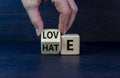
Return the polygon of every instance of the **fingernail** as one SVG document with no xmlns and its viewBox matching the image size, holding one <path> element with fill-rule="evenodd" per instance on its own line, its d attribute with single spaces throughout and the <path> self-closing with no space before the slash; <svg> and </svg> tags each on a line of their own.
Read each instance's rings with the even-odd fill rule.
<svg viewBox="0 0 120 78">
<path fill-rule="evenodd" d="M 62 33 L 65 34 L 67 32 L 65 31 Z"/>
<path fill-rule="evenodd" d="M 36 33 L 38 37 L 40 36 L 41 32 L 41 30 L 40 29 L 36 29 Z"/>
<path fill-rule="evenodd" d="M 63 35 L 67 32 L 64 31 L 62 31 L 61 34 Z"/>
<path fill-rule="evenodd" d="M 64 35 L 66 32 L 66 28 L 64 28 L 63 33 Z"/>
</svg>

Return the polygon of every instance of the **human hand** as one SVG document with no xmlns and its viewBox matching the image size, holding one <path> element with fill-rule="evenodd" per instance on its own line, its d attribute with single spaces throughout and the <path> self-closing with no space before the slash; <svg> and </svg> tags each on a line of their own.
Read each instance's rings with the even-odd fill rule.
<svg viewBox="0 0 120 78">
<path fill-rule="evenodd" d="M 42 18 L 40 14 L 39 7 L 40 4 L 43 3 L 44 0 L 21 0 L 23 4 L 23 5 L 27 12 L 32 23 L 33 24 L 36 31 L 37 36 L 40 36 L 41 31 L 43 30 L 44 24 Z"/>
<path fill-rule="evenodd" d="M 55 6 L 57 10 L 60 14 L 59 18 L 59 22 L 58 26 L 60 31 L 61 31 L 62 34 L 65 34 L 71 27 L 73 23 L 77 13 L 78 9 L 78 8 L 74 0 L 52 0 L 52 2 Z"/>
<path fill-rule="evenodd" d="M 52 0 L 52 1 L 54 4 L 57 10 L 60 14 L 59 18 L 59 22 L 58 26 L 62 34 L 64 34 L 68 31 L 72 24 L 75 18 L 76 14 L 78 10 L 78 9 L 74 1 L 75 0 Z M 39 5 L 45 0 L 22 0 L 23 5 L 25 8 L 30 18 L 30 19 L 36 30 L 37 36 L 40 36 L 41 31 L 43 30 L 44 24 L 40 14 L 40 12 L 38 8 L 39 8 Z"/>
</svg>

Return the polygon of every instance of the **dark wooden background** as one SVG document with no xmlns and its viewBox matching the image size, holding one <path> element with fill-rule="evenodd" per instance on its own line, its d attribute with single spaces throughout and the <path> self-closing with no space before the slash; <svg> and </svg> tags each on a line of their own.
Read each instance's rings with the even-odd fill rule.
<svg viewBox="0 0 120 78">
<path fill-rule="evenodd" d="M 75 0 L 78 6 L 79 10 L 78 14 L 72 27 L 68 33 L 76 33 L 80 34 L 81 38 L 81 41 L 88 42 L 95 42 L 108 41 L 113 42 L 120 41 L 120 1 L 118 0 Z M 39 41 L 39 39 L 36 35 L 33 27 L 26 13 L 26 12 L 21 3 L 21 0 L 0 0 L 0 41 L 3 42 L 14 41 L 12 42 L 19 41 Z M 58 14 L 55 8 L 51 3 L 52 2 L 48 1 L 47 2 L 42 5 L 41 5 L 40 9 L 42 13 L 42 17 L 45 23 L 45 28 L 57 28 L 58 20 Z"/>
</svg>

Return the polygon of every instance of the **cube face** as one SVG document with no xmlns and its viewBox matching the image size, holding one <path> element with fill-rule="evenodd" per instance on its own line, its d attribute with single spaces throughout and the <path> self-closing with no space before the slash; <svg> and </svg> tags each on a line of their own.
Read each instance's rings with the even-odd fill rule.
<svg viewBox="0 0 120 78">
<path fill-rule="evenodd" d="M 41 34 L 41 42 L 60 42 L 60 38 L 61 40 L 60 36 L 61 38 L 60 31 L 57 29 L 44 29 L 42 33 Z"/>
<path fill-rule="evenodd" d="M 48 42 L 44 43 L 41 44 L 42 54 L 59 54 L 60 50 L 60 44 L 58 42 L 54 43 L 56 42 L 52 42 L 48 43 L 50 42 L 46 43 Z"/>
<path fill-rule="evenodd" d="M 76 34 L 69 34 L 67 35 L 63 35 L 62 38 L 62 44 L 61 55 L 79 55 L 80 53 L 80 36 Z"/>
<path fill-rule="evenodd" d="M 41 34 L 41 53 L 44 54 L 59 54 L 60 52 L 61 46 L 61 42 L 60 31 L 57 29 L 47 29 L 43 30 L 43 32 Z"/>
</svg>

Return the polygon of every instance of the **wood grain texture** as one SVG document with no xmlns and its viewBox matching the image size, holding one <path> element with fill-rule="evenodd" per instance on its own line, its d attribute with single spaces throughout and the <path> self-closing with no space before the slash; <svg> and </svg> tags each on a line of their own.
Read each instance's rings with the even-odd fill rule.
<svg viewBox="0 0 120 78">
<path fill-rule="evenodd" d="M 2 45 L 0 43 L 0 78 L 50 78 L 48 77 L 53 78 L 119 78 L 120 76 L 120 43 L 114 44 L 91 43 L 87 43 L 81 44 L 82 55 L 80 56 L 60 56 L 40 55 L 39 49 L 40 51 L 39 43 L 9 43 Z"/>
<path fill-rule="evenodd" d="M 79 55 L 80 53 L 80 36 L 77 34 L 65 34 L 67 35 L 62 35 L 61 40 L 62 46 L 61 51 L 61 55 Z"/>
<path fill-rule="evenodd" d="M 41 34 L 41 53 L 44 54 L 59 54 L 61 50 L 61 34 L 59 30 L 57 29 L 44 29 Z"/>
</svg>

